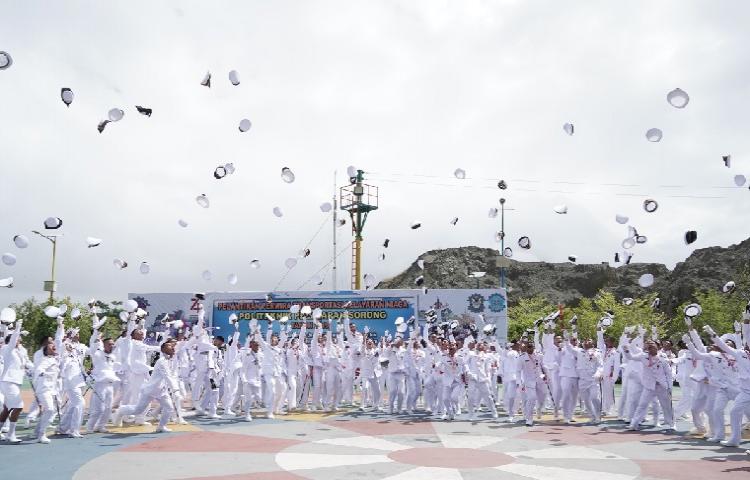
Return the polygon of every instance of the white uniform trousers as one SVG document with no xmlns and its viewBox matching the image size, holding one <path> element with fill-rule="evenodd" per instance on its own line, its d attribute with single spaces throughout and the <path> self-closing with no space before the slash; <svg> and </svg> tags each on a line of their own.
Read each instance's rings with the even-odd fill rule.
<svg viewBox="0 0 750 480">
<path fill-rule="evenodd" d="M 89 413 L 87 424 L 87 432 L 93 432 L 97 430 L 105 429 L 111 415 L 114 392 L 114 382 L 110 381 L 97 381 L 94 386 L 93 392 L 90 398 Z"/>
</svg>

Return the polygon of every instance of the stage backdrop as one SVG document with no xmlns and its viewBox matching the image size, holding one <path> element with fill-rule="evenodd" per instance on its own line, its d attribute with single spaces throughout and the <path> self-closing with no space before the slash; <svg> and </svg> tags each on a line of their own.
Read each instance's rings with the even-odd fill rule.
<svg viewBox="0 0 750 480">
<path fill-rule="evenodd" d="M 301 326 L 301 319 L 289 313 L 289 308 L 294 304 L 323 309 L 323 326 L 328 329 L 331 319 L 341 319 L 346 302 L 352 302 L 347 308 L 351 319 L 361 331 L 365 325 L 379 336 L 387 331 L 394 332 L 395 318 L 417 316 L 423 323 L 425 311 L 432 309 L 436 310 L 440 322 L 456 320 L 462 323 L 473 322 L 476 314 L 483 314 L 485 323 L 494 323 L 497 327 L 497 338 L 502 342 L 506 341 L 507 331 L 507 305 L 505 293 L 503 289 L 436 289 L 425 292 L 418 290 L 319 291 L 275 292 L 267 299 L 268 292 L 209 292 L 203 302 L 207 312 L 207 323 L 215 328 L 215 335 L 231 336 L 233 329 L 227 318 L 234 312 L 240 318 L 241 332 L 243 339 L 248 329 L 249 319 L 256 318 L 264 333 L 267 325 L 266 313 L 278 319 L 289 315 L 292 327 L 296 332 Z M 193 324 L 197 316 L 197 302 L 193 294 L 161 293 L 141 293 L 128 296 L 138 301 L 140 306 L 148 311 L 147 324 L 150 331 L 161 331 L 163 326 L 155 324 L 156 318 L 168 312 L 173 319 L 181 319 Z M 308 322 L 309 331 L 313 326 Z M 278 331 L 278 321 L 274 325 Z"/>
</svg>

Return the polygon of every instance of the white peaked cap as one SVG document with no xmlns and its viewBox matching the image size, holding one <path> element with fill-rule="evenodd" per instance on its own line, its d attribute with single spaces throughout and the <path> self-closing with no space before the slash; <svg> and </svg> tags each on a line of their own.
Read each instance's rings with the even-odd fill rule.
<svg viewBox="0 0 750 480">
<path fill-rule="evenodd" d="M 24 235 L 16 235 L 13 237 L 13 241 L 17 248 L 21 249 L 26 248 L 28 247 L 29 243 L 29 238 Z"/>
<path fill-rule="evenodd" d="M 109 110 L 108 115 L 108 119 L 112 122 L 116 122 L 120 120 L 124 117 L 124 111 L 120 109 L 116 108 L 113 108 Z"/>
<path fill-rule="evenodd" d="M 676 88 L 667 94 L 667 100 L 670 105 L 676 108 L 680 109 L 685 107 L 689 102 L 689 95 L 684 91 L 679 88 Z"/>
<path fill-rule="evenodd" d="M 204 194 L 202 194 L 196 197 L 196 201 L 200 207 L 204 208 L 209 208 L 209 201 L 208 197 Z"/>
<path fill-rule="evenodd" d="M 132 299 L 129 299 L 124 302 L 123 307 L 128 313 L 130 313 L 135 312 L 138 308 L 138 302 Z"/>
<path fill-rule="evenodd" d="M 652 128 L 648 130 L 647 130 L 646 134 L 645 134 L 648 141 L 651 142 L 660 142 L 663 136 L 663 132 L 660 129 L 656 128 Z"/>
<path fill-rule="evenodd" d="M 295 180 L 295 175 L 290 168 L 286 167 L 283 167 L 281 171 L 281 176 L 282 180 L 286 183 L 293 183 Z"/>
<path fill-rule="evenodd" d="M 97 238 L 93 237 L 86 237 L 86 241 L 88 249 L 89 248 L 93 248 L 98 246 L 102 243 L 102 239 Z"/>
<path fill-rule="evenodd" d="M 653 285 L 654 281 L 654 277 L 651 273 L 648 273 L 641 275 L 638 282 L 641 287 L 646 288 L 647 288 Z"/>
<path fill-rule="evenodd" d="M 61 227 L 63 223 L 62 219 L 58 217 L 47 217 L 49 218 L 45 219 L 44 224 L 45 229 L 57 229 Z"/>
<path fill-rule="evenodd" d="M 17 260 L 15 255 L 11 253 L 4 253 L 2 256 L 2 261 L 5 265 L 10 266 L 16 265 L 15 264 Z"/>
<path fill-rule="evenodd" d="M 16 312 L 13 308 L 7 307 L 0 310 L 0 322 L 5 323 L 12 323 L 16 321 Z"/>
<path fill-rule="evenodd" d="M 236 86 L 240 84 L 239 73 L 235 70 L 231 70 L 228 75 L 228 77 L 232 85 Z"/>
</svg>

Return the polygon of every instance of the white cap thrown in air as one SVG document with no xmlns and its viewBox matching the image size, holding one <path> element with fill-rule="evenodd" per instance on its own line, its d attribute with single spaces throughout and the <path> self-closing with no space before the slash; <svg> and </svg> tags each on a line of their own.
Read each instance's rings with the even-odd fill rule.
<svg viewBox="0 0 750 480">
<path fill-rule="evenodd" d="M 236 86 L 240 84 L 239 75 L 237 71 L 235 70 L 231 70 L 228 75 L 229 79 L 232 84 L 232 85 Z"/>
<path fill-rule="evenodd" d="M 120 109 L 116 108 L 113 108 L 109 110 L 108 115 L 108 119 L 112 122 L 116 122 L 120 120 L 124 117 L 124 111 Z"/>
<path fill-rule="evenodd" d="M 97 238 L 93 237 L 86 237 L 87 248 L 93 248 L 98 246 L 102 243 L 102 239 Z"/>
<path fill-rule="evenodd" d="M 661 130 L 657 128 L 652 128 L 646 131 L 646 137 L 649 142 L 659 142 L 662 138 L 663 134 Z"/>
<path fill-rule="evenodd" d="M 641 287 L 646 288 L 647 288 L 653 285 L 654 281 L 654 277 L 652 274 L 649 273 L 641 275 L 638 282 Z"/>
<path fill-rule="evenodd" d="M 209 201 L 208 197 L 204 194 L 198 195 L 195 199 L 199 206 L 203 208 L 209 208 Z"/>
<path fill-rule="evenodd" d="M 676 108 L 680 109 L 685 107 L 689 102 L 689 95 L 684 91 L 679 88 L 676 88 L 667 94 L 667 100 L 670 105 Z"/>
<path fill-rule="evenodd" d="M 287 167 L 283 167 L 281 171 L 281 176 L 282 180 L 286 183 L 293 183 L 295 180 L 295 176 L 293 172 Z"/>
<path fill-rule="evenodd" d="M 29 243 L 28 237 L 24 235 L 16 235 L 13 237 L 13 241 L 17 248 L 21 249 L 26 248 L 28 247 Z"/>
<path fill-rule="evenodd" d="M 47 217 L 49 218 L 45 219 L 44 224 L 45 229 L 58 229 L 62 226 L 63 222 L 59 217 Z"/>
<path fill-rule="evenodd" d="M 11 253 L 4 253 L 2 256 L 2 263 L 3 263 L 8 266 L 14 266 L 17 260 L 15 255 Z"/>
</svg>

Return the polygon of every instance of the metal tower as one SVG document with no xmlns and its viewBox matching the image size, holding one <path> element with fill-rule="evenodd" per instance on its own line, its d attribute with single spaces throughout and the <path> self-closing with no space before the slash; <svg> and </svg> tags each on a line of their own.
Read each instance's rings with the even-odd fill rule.
<svg viewBox="0 0 750 480">
<path fill-rule="evenodd" d="M 370 212 L 378 209 L 378 188 L 374 186 L 363 184 L 363 177 L 364 171 L 357 169 L 357 175 L 350 178 L 350 185 L 340 188 L 340 208 L 348 212 L 352 223 L 352 232 L 354 236 L 354 240 L 352 244 L 351 286 L 353 290 L 361 290 L 361 244 L 363 239 L 362 234 L 365 223 L 369 213 Z"/>
</svg>

